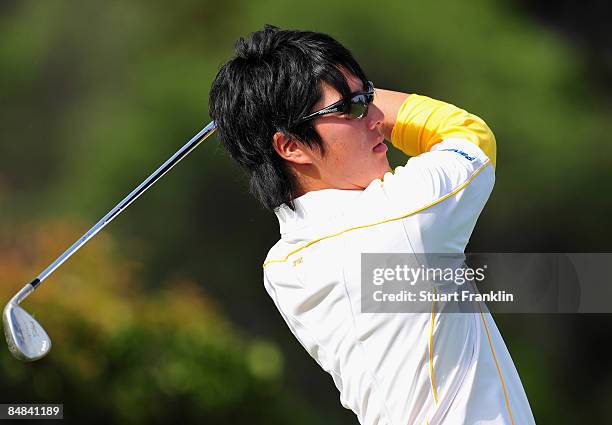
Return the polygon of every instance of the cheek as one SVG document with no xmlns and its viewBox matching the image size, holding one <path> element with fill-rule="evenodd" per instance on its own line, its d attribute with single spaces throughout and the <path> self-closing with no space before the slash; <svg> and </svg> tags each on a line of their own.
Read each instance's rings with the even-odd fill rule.
<svg viewBox="0 0 612 425">
<path fill-rule="evenodd" d="M 326 155 L 323 159 L 323 163 L 326 169 L 330 172 L 337 175 L 351 175 L 355 174 L 355 170 L 362 172 L 364 167 L 368 160 L 369 149 L 366 141 L 364 141 L 363 132 L 346 123 L 341 121 L 332 125 L 322 125 L 317 129 L 325 144 L 326 148 Z"/>
<path fill-rule="evenodd" d="M 356 176 L 363 174 L 368 165 L 368 159 L 358 143 L 354 140 L 347 143 L 338 142 L 333 148 L 328 151 L 327 160 L 325 166 L 329 173 L 343 180 L 348 179 L 352 179 Z"/>
</svg>

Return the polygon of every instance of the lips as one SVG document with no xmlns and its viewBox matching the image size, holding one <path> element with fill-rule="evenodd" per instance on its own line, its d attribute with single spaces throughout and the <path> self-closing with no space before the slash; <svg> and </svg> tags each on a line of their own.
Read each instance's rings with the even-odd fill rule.
<svg viewBox="0 0 612 425">
<path fill-rule="evenodd" d="M 384 142 L 381 142 L 374 146 L 373 151 L 377 153 L 382 153 L 386 152 L 388 148 Z"/>
</svg>

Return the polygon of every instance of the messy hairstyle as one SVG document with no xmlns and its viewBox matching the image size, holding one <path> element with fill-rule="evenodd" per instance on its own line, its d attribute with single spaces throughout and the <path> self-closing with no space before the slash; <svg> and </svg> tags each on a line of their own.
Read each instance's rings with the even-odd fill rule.
<svg viewBox="0 0 612 425">
<path fill-rule="evenodd" d="M 235 45 L 235 54 L 221 67 L 212 84 L 209 101 L 209 114 L 216 122 L 218 138 L 229 154 L 250 176 L 250 191 L 265 208 L 272 210 L 284 204 L 294 209 L 293 200 L 298 190 L 296 179 L 285 162 L 273 148 L 273 134 L 279 132 L 325 154 L 323 143 L 311 120 L 298 124 L 294 124 L 299 118 L 309 113 L 322 96 L 321 82 L 325 82 L 338 91 L 343 97 L 350 97 L 351 90 L 342 71 L 346 71 L 366 83 L 367 78 L 349 50 L 328 35 L 316 32 L 296 30 L 283 30 L 266 24 L 262 30 L 251 33 L 248 38 L 239 38 Z"/>
</svg>

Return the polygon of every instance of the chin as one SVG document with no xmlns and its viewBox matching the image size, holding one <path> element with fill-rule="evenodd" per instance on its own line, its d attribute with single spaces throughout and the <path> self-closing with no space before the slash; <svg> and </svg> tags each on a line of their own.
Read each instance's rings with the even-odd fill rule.
<svg viewBox="0 0 612 425">
<path fill-rule="evenodd" d="M 382 180 L 384 176 L 387 172 L 391 172 L 394 170 L 392 170 L 388 161 L 385 161 L 384 166 L 380 169 L 377 177 L 375 178 L 378 178 Z"/>
<path fill-rule="evenodd" d="M 363 185 L 364 188 L 368 187 L 374 180 L 378 180 L 377 179 L 382 181 L 385 173 L 390 170 L 385 170 L 384 172 L 380 172 L 374 173 L 366 180 L 364 180 Z"/>
</svg>

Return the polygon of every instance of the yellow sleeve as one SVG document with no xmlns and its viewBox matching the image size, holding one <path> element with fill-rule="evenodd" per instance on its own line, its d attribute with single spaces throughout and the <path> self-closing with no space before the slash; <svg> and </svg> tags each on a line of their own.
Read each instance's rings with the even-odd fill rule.
<svg viewBox="0 0 612 425">
<path fill-rule="evenodd" d="M 451 104 L 420 95 L 412 94 L 404 101 L 398 112 L 391 137 L 391 143 L 408 155 L 413 156 L 429 151 L 437 143 L 448 138 L 460 138 L 465 139 L 479 146 L 491 161 L 494 169 L 496 165 L 496 142 L 494 134 L 482 119 Z"/>
</svg>

